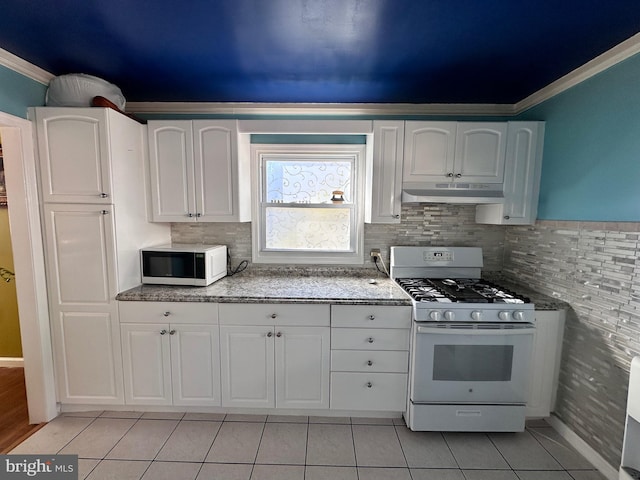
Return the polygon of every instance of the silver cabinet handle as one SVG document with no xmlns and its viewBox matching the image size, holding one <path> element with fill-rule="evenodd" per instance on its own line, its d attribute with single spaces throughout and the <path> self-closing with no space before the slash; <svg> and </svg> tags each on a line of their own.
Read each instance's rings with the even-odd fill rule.
<svg viewBox="0 0 640 480">
<path fill-rule="evenodd" d="M 367 318 L 372 321 L 375 320 L 375 315 L 372 314 L 367 317 Z"/>
<path fill-rule="evenodd" d="M 171 315 L 171 312 L 169 311 L 165 311 L 163 314 L 163 316 L 167 317 Z"/>
<path fill-rule="evenodd" d="M 109 214 L 109 211 L 107 210 L 103 210 L 100 212 L 102 215 L 106 215 Z"/>
<path fill-rule="evenodd" d="M 280 338 L 282 335 L 282 333 L 281 332 L 277 332 L 276 337 Z"/>
<path fill-rule="evenodd" d="M 106 193 L 100 193 L 99 197 L 100 196 L 102 198 L 108 198 L 108 194 Z"/>
<path fill-rule="evenodd" d="M 367 363 L 368 366 L 372 366 L 373 364 L 374 363 L 370 360 L 368 360 Z"/>
<path fill-rule="evenodd" d="M 373 337 L 369 337 L 367 340 L 368 343 L 370 344 L 374 343 L 374 341 Z"/>
<path fill-rule="evenodd" d="M 266 336 L 270 338 L 273 336 L 273 332 L 269 331 Z"/>
<path fill-rule="evenodd" d="M 460 173 L 458 173 L 454 176 L 457 178 L 461 178 L 462 176 L 462 174 Z"/>
<path fill-rule="evenodd" d="M 176 330 L 174 329 L 170 330 L 169 333 L 170 335 L 174 335 L 176 334 Z"/>
<path fill-rule="evenodd" d="M 393 218 L 398 219 L 400 218 L 400 214 L 399 214 L 392 215 Z"/>
<path fill-rule="evenodd" d="M 448 172 L 446 176 L 450 178 L 451 178 L 455 175 L 451 172 L 449 174 Z"/>
<path fill-rule="evenodd" d="M 372 388 L 372 386 L 373 386 L 371 382 L 367 382 L 366 385 L 367 388 Z"/>
<path fill-rule="evenodd" d="M 159 335 L 164 335 L 168 332 L 167 331 L 166 329 L 162 329 L 159 333 L 161 334 Z"/>
<path fill-rule="evenodd" d="M 192 213 L 188 213 L 187 215 L 190 219 L 191 218 L 194 216 Z"/>
<path fill-rule="evenodd" d="M 276 313 L 272 313 L 270 316 L 270 318 L 274 319 L 277 318 L 277 314 Z"/>
<path fill-rule="evenodd" d="M 509 215 L 505 215 L 504 218 L 505 220 L 509 220 L 510 218 L 510 216 Z"/>
<path fill-rule="evenodd" d="M 196 213 L 196 217 L 198 217 L 198 218 L 202 216 L 202 214 L 200 213 Z"/>
</svg>

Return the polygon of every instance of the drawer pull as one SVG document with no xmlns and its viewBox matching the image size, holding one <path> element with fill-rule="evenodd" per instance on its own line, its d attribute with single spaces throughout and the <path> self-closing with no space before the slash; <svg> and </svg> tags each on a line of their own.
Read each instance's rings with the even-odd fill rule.
<svg viewBox="0 0 640 480">
<path fill-rule="evenodd" d="M 164 335 L 168 332 L 167 331 L 166 329 L 162 329 L 159 333 L 161 334 L 159 335 Z"/>
<path fill-rule="evenodd" d="M 367 341 L 369 344 L 373 344 L 374 342 L 374 341 L 373 337 L 369 337 L 367 340 Z"/>
<path fill-rule="evenodd" d="M 367 382 L 366 385 L 367 388 L 372 388 L 372 386 L 373 386 L 371 382 Z"/>
<path fill-rule="evenodd" d="M 275 313 L 273 313 L 269 316 L 273 319 L 277 318 L 277 314 Z"/>
<path fill-rule="evenodd" d="M 282 333 L 281 332 L 277 332 L 276 337 L 280 338 L 282 335 Z"/>
<path fill-rule="evenodd" d="M 266 336 L 270 338 L 273 336 L 273 332 L 269 331 Z"/>
<path fill-rule="evenodd" d="M 173 329 L 169 331 L 170 336 L 171 335 L 175 335 L 176 331 L 177 330 Z"/>
<path fill-rule="evenodd" d="M 167 317 L 171 315 L 171 312 L 169 311 L 165 311 L 163 314 L 163 316 Z"/>
<path fill-rule="evenodd" d="M 375 315 L 372 314 L 368 316 L 368 319 L 372 321 L 375 320 Z"/>
<path fill-rule="evenodd" d="M 374 363 L 370 360 L 368 360 L 367 363 L 368 366 L 372 366 L 373 364 Z"/>
</svg>

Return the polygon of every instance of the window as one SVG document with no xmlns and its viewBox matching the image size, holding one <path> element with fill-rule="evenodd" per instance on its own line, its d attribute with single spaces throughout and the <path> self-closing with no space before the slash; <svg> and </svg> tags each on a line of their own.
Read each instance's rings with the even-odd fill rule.
<svg viewBox="0 0 640 480">
<path fill-rule="evenodd" d="M 259 193 L 255 202 L 253 229 L 253 261 L 257 263 L 296 263 L 317 264 L 362 263 L 363 207 L 364 145 L 252 145 L 254 176 L 258 184 L 254 190 Z"/>
</svg>

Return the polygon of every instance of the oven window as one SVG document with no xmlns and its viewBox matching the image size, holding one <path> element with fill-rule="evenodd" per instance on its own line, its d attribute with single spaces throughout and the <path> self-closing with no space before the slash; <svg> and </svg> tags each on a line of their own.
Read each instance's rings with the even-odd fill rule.
<svg viewBox="0 0 640 480">
<path fill-rule="evenodd" d="M 434 356 L 433 380 L 452 381 L 510 381 L 512 376 L 513 355 L 514 345 L 434 345 Z"/>
</svg>

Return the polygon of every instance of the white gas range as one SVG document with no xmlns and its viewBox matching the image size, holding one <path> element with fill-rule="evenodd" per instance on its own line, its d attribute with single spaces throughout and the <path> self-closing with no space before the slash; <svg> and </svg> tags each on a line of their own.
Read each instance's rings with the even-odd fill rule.
<svg viewBox="0 0 640 480">
<path fill-rule="evenodd" d="M 524 426 L 529 366 L 535 330 L 535 317 L 534 306 L 528 299 L 481 278 L 482 249 L 473 247 L 391 247 L 390 275 L 411 296 L 413 305 L 413 319 L 411 335 L 410 376 L 408 402 L 404 418 L 411 430 L 457 431 L 522 431 Z"/>
</svg>

